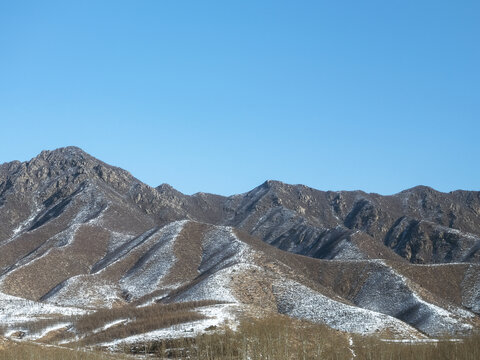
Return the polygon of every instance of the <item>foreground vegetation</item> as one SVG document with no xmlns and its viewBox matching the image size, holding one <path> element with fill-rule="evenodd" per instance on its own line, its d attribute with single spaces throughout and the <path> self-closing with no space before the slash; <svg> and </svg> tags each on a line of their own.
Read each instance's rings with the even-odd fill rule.
<svg viewBox="0 0 480 360">
<path fill-rule="evenodd" d="M 476 360 L 480 359 L 480 334 L 458 341 L 447 339 L 432 343 L 394 343 L 383 341 L 377 336 L 351 336 L 324 326 L 294 320 L 280 316 L 266 319 L 256 319 L 244 321 L 235 332 L 225 328 L 224 331 L 201 335 L 190 339 L 171 340 L 146 344 L 139 344 L 128 348 L 127 352 L 139 354 L 147 353 L 158 358 L 182 359 L 231 360 L 287 360 L 330 359 L 407 360 L 412 359 L 440 360 L 445 359 Z"/>
<path fill-rule="evenodd" d="M 95 360 L 126 359 L 133 356 L 141 358 L 145 357 L 165 359 L 238 360 L 292 360 L 325 359 L 407 360 L 414 359 L 436 360 L 449 359 L 472 360 L 480 359 L 480 334 L 457 341 L 443 340 L 436 343 L 392 343 L 381 340 L 379 336 L 358 336 L 346 334 L 321 325 L 295 320 L 279 315 L 263 319 L 250 319 L 242 321 L 235 332 L 228 328 L 208 328 L 205 334 L 190 338 L 158 341 L 147 343 L 131 344 L 122 348 L 123 353 L 88 352 L 65 348 L 28 343 L 7 341 L 0 345 L 0 360 L 22 359 L 39 360 L 58 360 L 62 359 Z M 105 312 L 104 316 L 83 318 L 77 325 L 84 330 L 91 330 L 113 319 Z M 153 308 L 138 311 L 135 315 L 142 320 L 156 317 Z M 190 305 L 166 307 L 172 315 L 190 311 Z M 169 316 L 165 315 L 166 322 L 170 323 Z M 84 344 L 76 343 L 71 346 L 76 347 Z M 109 337 L 117 334 L 112 332 Z"/>
<path fill-rule="evenodd" d="M 139 354 L 149 353 L 159 358 L 216 360 L 221 359 L 270 359 L 274 360 L 293 359 L 319 359 L 328 358 L 329 354 L 336 353 L 339 359 L 345 359 L 350 354 L 345 335 L 326 327 L 293 320 L 286 317 L 276 316 L 265 319 L 250 319 L 241 323 L 236 332 L 229 329 L 214 329 L 222 331 L 215 331 L 191 338 L 152 342 L 148 344 L 138 344 L 128 348 L 128 352 Z"/>
<path fill-rule="evenodd" d="M 480 359 L 480 335 L 474 335 L 474 336 L 462 339 L 459 341 L 450 341 L 453 339 L 445 339 L 435 343 L 387 343 L 376 338 L 370 337 L 360 339 L 355 348 L 358 359 L 375 360 L 398 360 L 402 359 L 451 360 L 455 359 L 464 360 L 475 360 Z"/>
<path fill-rule="evenodd" d="M 53 315 L 49 318 L 36 319 L 11 325 L 10 328 L 17 329 L 29 334 L 39 334 L 50 327 L 60 323 L 70 324 L 72 331 L 68 331 L 64 328 L 47 334 L 44 338 L 36 339 L 40 342 L 55 343 L 69 338 L 73 340 L 75 334 L 86 334 L 80 342 L 74 343 L 78 347 L 82 347 L 115 340 L 138 334 L 142 334 L 150 331 L 168 327 L 174 325 L 206 318 L 194 309 L 200 307 L 218 304 L 217 301 L 204 300 L 169 304 L 159 304 L 155 303 L 144 307 L 137 307 L 129 305 L 111 309 L 101 309 L 85 315 L 77 316 L 63 316 Z M 0 336 L 7 333 L 8 327 L 0 325 Z M 108 324 L 117 321 L 117 325 L 104 329 Z"/>
<path fill-rule="evenodd" d="M 102 352 L 84 351 L 58 347 L 50 347 L 45 345 L 30 343 L 23 343 L 10 342 L 6 343 L 0 344 L 0 360 L 120 360 L 130 358 L 125 355 L 115 355 Z"/>
</svg>

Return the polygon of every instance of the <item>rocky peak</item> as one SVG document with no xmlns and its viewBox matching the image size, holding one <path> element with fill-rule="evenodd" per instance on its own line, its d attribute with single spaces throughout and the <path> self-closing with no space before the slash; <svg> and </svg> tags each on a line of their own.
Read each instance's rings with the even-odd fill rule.
<svg viewBox="0 0 480 360">
<path fill-rule="evenodd" d="M 89 159 L 93 159 L 93 157 L 88 154 L 80 148 L 75 146 L 67 146 L 69 147 L 64 147 L 53 150 L 44 150 L 35 158 L 40 158 L 49 161 L 53 161 L 56 159 L 74 159 L 78 160 Z"/>
<path fill-rule="evenodd" d="M 421 197 L 434 196 L 438 194 L 442 194 L 442 193 L 430 187 L 422 185 L 417 185 L 419 186 L 416 186 L 400 192 L 396 195 L 405 196 L 414 196 Z"/>
<path fill-rule="evenodd" d="M 184 194 L 174 188 L 170 185 L 166 183 L 164 183 L 155 188 L 161 194 L 169 196 L 184 196 Z"/>
<path fill-rule="evenodd" d="M 267 180 L 261 185 L 260 186 L 267 189 L 276 190 L 282 189 L 286 187 L 287 185 L 284 183 L 280 181 L 276 180 Z"/>
</svg>

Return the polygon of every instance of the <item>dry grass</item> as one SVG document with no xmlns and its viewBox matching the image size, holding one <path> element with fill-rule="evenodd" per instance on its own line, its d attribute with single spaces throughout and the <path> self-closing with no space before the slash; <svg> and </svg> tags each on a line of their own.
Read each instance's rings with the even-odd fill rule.
<svg viewBox="0 0 480 360">
<path fill-rule="evenodd" d="M 100 352 L 74 350 L 57 347 L 48 347 L 36 344 L 28 343 L 20 343 L 10 342 L 7 344 L 0 345 L 0 360 L 70 360 L 103 360 L 126 359 L 129 357 L 119 354 L 113 355 Z"/>
<path fill-rule="evenodd" d="M 145 355 L 145 351 L 160 358 L 180 359 L 231 360 L 249 359 L 254 360 L 282 360 L 347 358 L 350 353 L 346 346 L 348 343 L 344 335 L 327 327 L 294 320 L 281 316 L 274 316 L 269 318 L 259 319 L 250 319 L 242 322 L 235 333 L 227 328 L 221 331 L 203 334 L 194 338 L 158 341 L 147 344 L 137 344 L 129 348 L 131 352 Z M 329 356 L 335 352 L 335 356 Z"/>
<path fill-rule="evenodd" d="M 437 343 L 387 343 L 373 337 L 358 337 L 355 342 L 355 351 L 359 359 L 374 360 L 407 360 L 411 359 L 434 360 L 450 360 L 454 359 L 463 360 L 476 360 L 480 359 L 480 335 L 477 334 L 463 339 L 459 342 L 448 339 L 441 340 Z"/>
<path fill-rule="evenodd" d="M 127 306 L 115 309 L 110 309 L 100 310 L 94 313 L 79 318 L 75 323 L 76 330 L 80 333 L 91 333 L 88 336 L 80 341 L 79 345 L 88 345 L 120 339 L 130 336 L 144 333 L 182 323 L 203 319 L 204 316 L 194 311 L 195 308 L 210 305 L 217 304 L 217 301 L 197 301 L 193 302 L 189 302 L 170 304 L 154 304 L 150 306 L 138 308 L 131 306 Z M 104 331 L 92 334 L 93 331 L 102 327 L 107 324 L 120 319 L 127 319 L 128 321 L 109 328 Z"/>
<path fill-rule="evenodd" d="M 102 309 L 86 315 L 78 316 L 55 316 L 14 324 L 9 327 L 0 325 L 0 336 L 5 334 L 9 328 L 24 331 L 28 334 L 38 334 L 49 327 L 61 323 L 70 323 L 73 331 L 78 334 L 83 334 L 87 336 L 74 345 L 82 346 L 95 344 L 144 333 L 182 323 L 203 319 L 205 317 L 194 310 L 194 308 L 218 304 L 218 301 L 195 301 L 182 303 L 166 304 L 154 304 L 144 307 L 125 306 L 111 309 Z M 49 334 L 48 341 L 62 341 L 65 337 L 72 338 L 73 332 L 58 332 L 52 339 L 53 334 Z M 126 321 L 102 331 L 100 330 L 107 324 L 122 319 Z"/>
<path fill-rule="evenodd" d="M 15 324 L 11 324 L 11 328 L 22 330 L 26 330 L 30 334 L 39 333 L 51 326 L 56 325 L 60 323 L 68 323 L 74 321 L 75 317 L 71 316 L 55 316 L 47 318 L 41 318 L 36 320 L 32 320 L 27 322 L 23 322 Z M 0 325 L 0 335 L 6 334 L 5 333 L 8 327 L 4 326 L 3 329 Z"/>
<path fill-rule="evenodd" d="M 9 274 L 5 279 L 5 286 L 6 292 L 11 294 L 29 299 L 38 300 L 45 295 L 48 290 L 53 288 L 65 280 L 79 274 L 88 274 L 89 270 L 94 263 L 99 260 L 106 250 L 109 236 L 108 232 L 99 227 L 85 225 L 81 225 L 78 229 L 71 244 L 67 247 L 51 248 L 49 252 Z"/>
<path fill-rule="evenodd" d="M 352 336 L 354 345 L 349 346 L 349 335 L 324 326 L 291 319 L 284 316 L 276 315 L 269 318 L 243 320 L 235 332 L 227 328 L 210 330 L 223 330 L 208 332 L 193 338 L 157 341 L 146 344 L 135 344 L 124 349 L 129 355 L 134 354 L 143 358 L 146 352 L 150 357 L 166 359 L 227 360 L 299 360 L 322 359 L 352 359 L 353 350 L 357 359 L 368 360 L 448 360 L 452 359 L 465 360 L 480 359 L 480 335 L 475 335 L 460 342 L 453 342 L 446 339 L 437 343 L 390 343 L 382 341 L 377 337 Z M 0 360 L 22 359 L 41 360 L 71 359 L 92 360 L 127 359 L 127 354 L 112 354 L 96 352 L 87 352 L 56 347 L 46 347 L 28 343 L 9 342 L 0 345 Z M 168 312 L 172 314 L 183 311 L 194 304 L 186 304 L 179 308 L 171 307 Z M 101 320 L 90 320 L 97 323 L 108 322 L 112 319 L 105 317 Z M 139 315 L 152 316 L 154 309 L 150 309 Z M 113 336 L 124 337 L 125 334 L 110 332 L 109 337 Z M 86 327 L 90 323 L 84 319 Z"/>
<path fill-rule="evenodd" d="M 480 335 L 475 335 L 460 342 L 453 342 L 448 339 L 442 340 L 437 343 L 390 343 L 382 341 L 377 337 L 353 336 L 353 346 L 349 345 L 349 335 L 321 325 L 316 325 L 279 316 L 275 316 L 267 319 L 251 319 L 243 321 L 235 333 L 227 328 L 222 331 L 203 334 L 194 338 L 158 341 L 147 344 L 137 344 L 128 348 L 129 353 L 142 354 L 148 353 L 152 356 L 165 359 L 230 360 L 292 360 L 327 359 L 352 359 L 355 352 L 355 359 L 370 360 L 449 360 L 453 359 L 464 360 L 480 359 Z"/>
</svg>

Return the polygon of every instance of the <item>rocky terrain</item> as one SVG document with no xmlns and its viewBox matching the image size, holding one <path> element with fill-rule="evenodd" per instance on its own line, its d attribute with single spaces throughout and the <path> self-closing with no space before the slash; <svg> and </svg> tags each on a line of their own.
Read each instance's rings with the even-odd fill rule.
<svg viewBox="0 0 480 360">
<path fill-rule="evenodd" d="M 186 196 L 165 183 L 153 189 L 124 170 L 106 164 L 75 147 L 68 147 L 42 153 L 28 162 L 16 161 L 0 165 L 0 329 L 5 335 L 56 343 L 86 342 L 107 347 L 147 339 L 189 336 L 224 323 L 234 329 L 240 318 L 281 314 L 322 324 L 344 332 L 404 339 L 420 339 L 444 335 L 461 336 L 478 330 L 480 324 L 480 192 L 470 191 L 438 192 L 428 187 L 420 186 L 389 196 L 354 191 L 324 192 L 301 185 L 289 185 L 270 180 L 246 193 L 227 197 L 202 193 Z M 159 305 L 169 309 L 176 304 L 186 304 L 181 322 L 162 326 L 148 325 L 135 332 L 114 333 L 122 326 L 134 326 L 140 315 L 135 319 L 117 310 L 124 308 L 149 311 Z M 81 319 L 110 310 L 112 315 L 96 328 L 81 327 Z"/>
</svg>

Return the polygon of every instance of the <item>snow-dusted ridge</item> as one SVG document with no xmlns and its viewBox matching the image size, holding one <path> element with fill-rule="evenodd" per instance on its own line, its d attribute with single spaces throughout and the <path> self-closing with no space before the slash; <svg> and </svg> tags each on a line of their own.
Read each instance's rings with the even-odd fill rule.
<svg viewBox="0 0 480 360">
<path fill-rule="evenodd" d="M 418 329 L 427 334 L 434 336 L 446 333 L 464 333 L 470 331 L 473 327 L 467 322 L 474 316 L 463 309 L 459 309 L 454 313 L 424 300 L 419 294 L 414 291 L 410 285 L 410 280 L 392 269 L 391 267 L 384 265 L 383 267 L 370 275 L 365 282 L 362 287 L 353 300 L 356 305 L 360 307 L 392 316 L 400 319 L 414 326 Z"/>
<path fill-rule="evenodd" d="M 173 247 L 177 237 L 182 230 L 184 226 L 188 221 L 184 220 L 171 223 L 159 230 L 158 239 L 127 273 L 120 281 L 120 286 L 122 290 L 127 292 L 135 299 L 139 298 L 148 294 L 154 289 L 156 289 L 162 281 L 162 278 L 167 275 L 176 260 Z"/>
<path fill-rule="evenodd" d="M 388 331 L 399 337 L 413 338 L 424 337 L 412 327 L 393 317 L 377 312 L 342 303 L 329 298 L 305 286 L 294 281 L 286 280 L 288 281 L 278 282 L 274 285 L 274 293 L 276 294 L 279 312 L 298 318 L 324 324 L 338 330 L 360 334 L 373 334 L 379 332 Z"/>
</svg>

